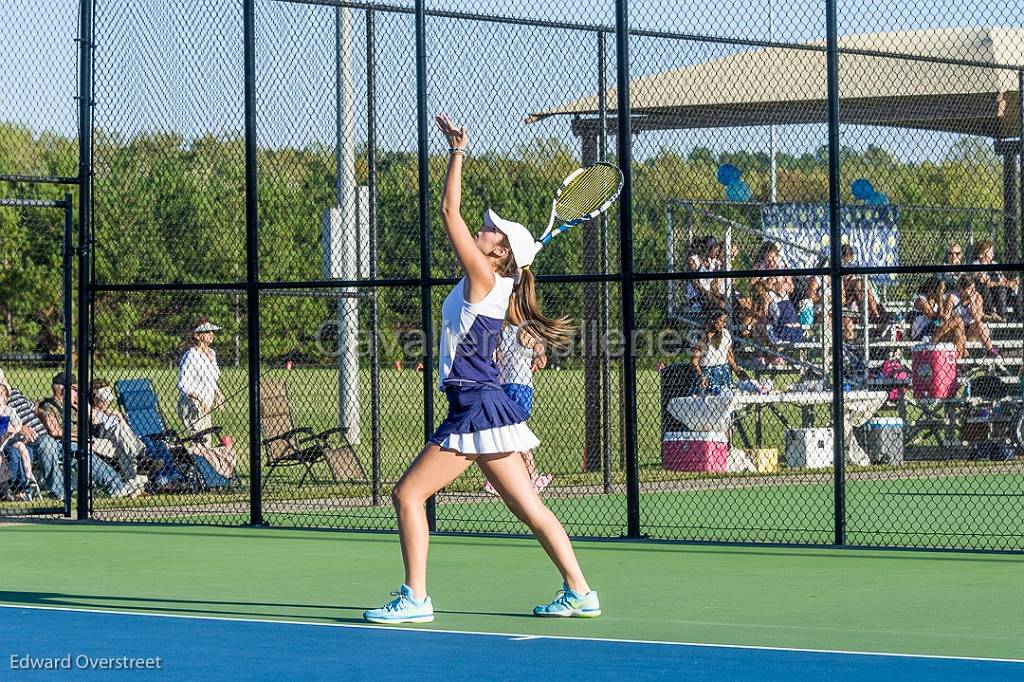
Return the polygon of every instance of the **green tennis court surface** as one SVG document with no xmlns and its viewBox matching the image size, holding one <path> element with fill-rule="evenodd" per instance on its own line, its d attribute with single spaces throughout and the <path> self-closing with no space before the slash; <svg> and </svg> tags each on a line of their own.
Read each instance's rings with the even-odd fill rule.
<svg viewBox="0 0 1024 682">
<path fill-rule="evenodd" d="M 534 604 L 547 600 L 558 586 L 558 576 L 532 540 L 445 536 L 432 538 L 430 591 L 438 614 L 430 629 L 821 649 L 1020 659 L 1024 650 L 1024 555 L 667 545 L 614 542 L 578 542 L 581 563 L 601 596 L 605 615 L 595 621 L 546 621 L 527 615 Z M 32 523 L 0 527 L 0 571 L 4 577 L 0 602 L 10 605 L 136 611 L 178 615 L 342 623 L 359 623 L 362 610 L 378 604 L 402 579 L 398 540 L 394 535 L 264 529 Z"/>
<path fill-rule="evenodd" d="M 847 538 L 849 543 L 871 546 L 901 545 L 939 547 L 958 544 L 966 536 L 977 549 L 1015 549 L 1024 535 L 1024 495 L 1020 490 L 1020 469 L 1014 464 L 1009 472 L 979 470 L 957 476 L 923 468 L 854 473 L 846 488 Z M 654 537 L 726 541 L 828 544 L 833 542 L 833 486 L 824 482 L 830 471 L 807 476 L 691 477 L 646 484 L 666 489 L 641 494 L 642 531 Z M 306 486 L 303 499 L 289 499 L 287 491 L 273 488 L 264 503 L 264 518 L 273 526 L 393 529 L 395 516 L 389 504 L 374 507 L 358 493 L 342 497 L 340 488 Z M 248 499 L 195 495 L 145 498 L 128 503 L 97 497 L 97 517 L 107 520 L 151 521 L 240 525 L 248 521 Z M 546 494 L 546 502 L 575 536 L 616 536 L 626 533 L 623 510 L 627 506 L 619 485 L 606 495 L 598 485 L 579 485 Z M 438 530 L 459 532 L 527 533 L 501 502 L 464 482 L 464 492 L 442 493 L 437 509 Z"/>
</svg>

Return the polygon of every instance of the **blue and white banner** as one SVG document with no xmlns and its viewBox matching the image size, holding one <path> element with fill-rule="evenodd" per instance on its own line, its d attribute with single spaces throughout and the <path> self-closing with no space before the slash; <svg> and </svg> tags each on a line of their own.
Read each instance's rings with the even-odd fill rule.
<svg viewBox="0 0 1024 682">
<path fill-rule="evenodd" d="M 814 268 L 821 257 L 829 255 L 828 205 L 818 203 L 765 204 L 762 208 L 762 227 L 765 238 L 780 244 L 782 265 L 788 268 Z M 863 206 L 841 206 L 840 219 L 842 242 L 854 248 L 853 266 L 894 266 L 899 264 L 899 208 L 893 205 Z"/>
</svg>

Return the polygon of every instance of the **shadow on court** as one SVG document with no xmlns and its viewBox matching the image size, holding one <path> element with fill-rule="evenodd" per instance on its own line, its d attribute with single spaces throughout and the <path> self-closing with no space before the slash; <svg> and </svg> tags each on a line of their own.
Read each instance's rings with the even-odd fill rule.
<svg viewBox="0 0 1024 682">
<path fill-rule="evenodd" d="M 324 604 L 312 604 L 207 600 L 195 600 L 128 596 L 73 594 L 50 592 L 21 592 L 0 590 L 0 604 L 83 609 L 97 609 L 156 612 L 160 613 L 205 616 L 234 616 L 254 618 L 295 620 L 297 616 L 295 611 L 276 612 L 272 609 L 315 609 L 323 611 L 355 611 L 360 613 L 371 605 L 355 606 Z M 351 617 L 309 614 L 302 617 L 341 623 L 365 623 L 361 617 Z M 244 607 L 267 609 L 255 612 Z M 239 609 L 231 609 L 232 605 Z"/>
<path fill-rule="evenodd" d="M 11 605 L 138 611 L 207 616 L 242 616 L 250 618 L 279 619 L 295 620 L 297 616 L 294 610 L 314 610 L 322 612 L 353 611 L 360 613 L 368 608 L 372 608 L 378 604 L 357 605 L 317 604 L 222 600 L 197 600 L 109 595 L 95 595 L 48 592 L 21 592 L 0 590 L 0 603 Z M 491 612 L 460 610 L 437 610 L 435 614 L 536 619 L 532 614 L 520 612 Z M 366 623 L 361 617 L 348 617 L 314 613 L 301 616 L 301 620 L 310 619 L 342 623 Z M 242 609 L 246 607 L 259 608 L 258 612 Z M 272 609 L 291 609 L 275 613 Z M 236 611 L 229 607 L 240 607 Z"/>
</svg>

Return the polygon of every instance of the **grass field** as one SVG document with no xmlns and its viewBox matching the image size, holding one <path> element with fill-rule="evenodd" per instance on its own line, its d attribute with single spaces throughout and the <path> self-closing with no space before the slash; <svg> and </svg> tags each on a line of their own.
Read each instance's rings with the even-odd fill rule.
<svg viewBox="0 0 1024 682">
<path fill-rule="evenodd" d="M 833 486 L 831 470 L 782 470 L 778 475 L 715 475 L 669 472 L 660 467 L 659 377 L 655 371 L 641 371 L 638 384 L 642 532 L 654 537 L 704 540 L 830 543 L 833 539 Z M 846 489 L 847 538 L 850 543 L 877 545 L 966 546 L 1003 549 L 1024 548 L 1024 466 L 1014 463 L 954 462 L 908 463 L 900 467 L 849 467 Z M 389 369 L 381 371 L 381 505 L 373 506 L 368 483 L 296 485 L 297 469 L 278 470 L 264 492 L 264 516 L 271 525 L 393 529 L 395 520 L 386 499 L 391 485 L 422 445 L 422 373 Z M 537 376 L 538 404 L 531 425 L 544 442 L 537 454 L 540 468 L 557 474 L 546 499 L 574 536 L 616 536 L 625 534 L 626 507 L 623 472 L 615 465 L 606 491 L 601 471 L 582 472 L 584 430 L 581 371 L 544 371 Z M 248 499 L 245 490 L 234 494 L 160 495 L 125 501 L 94 497 L 96 517 L 106 519 L 241 524 L 248 521 Z M 497 502 L 478 491 L 483 480 L 474 468 L 438 497 L 438 530 L 520 533 L 526 530 Z M 329 370 L 269 370 L 286 379 L 295 423 L 325 429 L 337 422 L 335 374 Z M 228 402 L 214 420 L 233 436 L 239 453 L 247 449 L 246 373 L 226 368 L 221 383 Z M 96 374 L 112 380 L 144 375 L 153 379 L 170 425 L 176 425 L 174 371 L 108 372 L 101 366 Z M 369 376 L 363 374 L 362 440 L 356 449 L 368 469 L 370 461 Z M 42 395 L 51 372 L 11 372 L 13 382 L 31 395 Z M 765 418 L 765 445 L 782 450 L 782 425 L 774 418 Z M 798 408 L 786 406 L 782 414 L 793 423 L 799 423 Z M 828 411 L 818 408 L 817 423 L 828 424 Z M 436 414 L 443 415 L 443 397 L 438 395 Z M 617 424 L 617 405 L 613 405 L 613 424 Z M 247 462 L 240 467 L 245 478 Z"/>
</svg>

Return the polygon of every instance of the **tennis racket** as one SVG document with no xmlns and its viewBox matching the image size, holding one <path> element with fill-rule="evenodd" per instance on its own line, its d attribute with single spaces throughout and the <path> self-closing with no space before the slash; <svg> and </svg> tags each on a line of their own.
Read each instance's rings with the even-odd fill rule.
<svg viewBox="0 0 1024 682">
<path fill-rule="evenodd" d="M 594 219 L 606 211 L 614 202 L 623 187 L 623 175 L 619 168 L 609 163 L 600 162 L 576 170 L 565 179 L 555 196 L 548 225 L 538 241 L 545 245 L 558 235 L 583 222 Z M 557 217 L 560 222 L 559 226 L 552 229 Z"/>
</svg>

